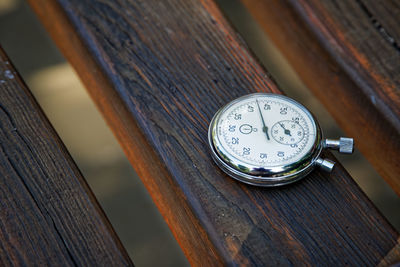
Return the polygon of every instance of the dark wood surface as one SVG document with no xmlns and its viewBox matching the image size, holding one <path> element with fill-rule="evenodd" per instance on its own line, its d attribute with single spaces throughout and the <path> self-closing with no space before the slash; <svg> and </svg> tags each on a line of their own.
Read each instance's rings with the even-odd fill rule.
<svg viewBox="0 0 400 267">
<path fill-rule="evenodd" d="M 130 266 L 132 263 L 81 174 L 52 127 L 2 50 L 0 48 L 0 266 Z"/>
<path fill-rule="evenodd" d="M 348 135 L 356 139 L 356 145 L 386 181 L 400 194 L 400 129 L 400 79 L 399 18 L 400 6 L 398 1 L 377 1 L 373 0 L 343 1 L 297 1 L 241 0 L 293 66 L 303 81 L 323 103 Z"/>
<path fill-rule="evenodd" d="M 64 0 L 57 1 L 33 0 L 30 3 L 60 48 L 76 69 L 91 95 L 108 122 L 192 265 L 212 266 L 224 264 L 271 265 L 364 265 L 389 264 L 399 258 L 398 235 L 364 195 L 340 164 L 331 175 L 315 170 L 307 179 L 287 187 L 272 189 L 262 189 L 238 183 L 225 175 L 211 160 L 207 142 L 207 130 L 209 121 L 220 106 L 237 97 L 250 92 L 280 92 L 265 70 L 261 68 L 240 39 L 227 23 L 213 2 L 193 0 L 139 1 L 98 1 Z M 327 157 L 334 159 L 328 152 Z"/>
</svg>

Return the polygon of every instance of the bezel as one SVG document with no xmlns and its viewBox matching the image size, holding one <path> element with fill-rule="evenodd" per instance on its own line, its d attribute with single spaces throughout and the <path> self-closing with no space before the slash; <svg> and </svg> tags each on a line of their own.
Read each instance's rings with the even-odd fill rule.
<svg viewBox="0 0 400 267">
<path fill-rule="evenodd" d="M 316 161 L 322 150 L 322 131 L 317 121 L 311 112 L 298 102 L 288 97 L 282 95 L 267 93 L 253 93 L 238 98 L 228 103 L 218 110 L 212 119 L 209 128 L 208 137 L 212 158 L 221 169 L 233 178 L 242 182 L 253 185 L 269 187 L 288 184 L 296 181 L 304 177 L 314 169 Z M 306 154 L 302 158 L 295 162 L 290 164 L 275 167 L 261 168 L 255 165 L 249 164 L 239 160 L 234 157 L 228 157 L 225 149 L 219 142 L 217 135 L 217 122 L 227 107 L 231 106 L 245 99 L 259 96 L 268 96 L 277 98 L 294 103 L 304 109 L 310 116 L 315 125 L 316 132 L 314 144 Z"/>
</svg>

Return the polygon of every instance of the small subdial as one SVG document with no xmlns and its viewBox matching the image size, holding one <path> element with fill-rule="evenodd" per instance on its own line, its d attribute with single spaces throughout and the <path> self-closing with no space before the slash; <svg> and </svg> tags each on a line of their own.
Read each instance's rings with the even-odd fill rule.
<svg viewBox="0 0 400 267">
<path fill-rule="evenodd" d="M 302 127 L 299 123 L 293 121 L 287 120 L 283 120 L 285 121 L 280 121 L 274 124 L 271 129 L 272 137 L 279 143 L 286 145 L 293 145 L 299 143 L 304 137 L 304 131 Z"/>
</svg>

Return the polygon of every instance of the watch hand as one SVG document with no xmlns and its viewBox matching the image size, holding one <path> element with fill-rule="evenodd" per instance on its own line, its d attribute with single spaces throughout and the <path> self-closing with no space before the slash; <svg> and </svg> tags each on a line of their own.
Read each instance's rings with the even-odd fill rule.
<svg viewBox="0 0 400 267">
<path fill-rule="evenodd" d="M 256 99 L 256 102 L 258 107 L 259 113 L 261 117 L 261 119 L 263 126 L 262 130 L 266 135 L 267 139 L 270 140 L 268 132 L 268 128 L 265 123 L 260 107 L 258 101 L 258 99 Z"/>
<path fill-rule="evenodd" d="M 279 123 L 279 124 L 284 130 L 284 134 L 291 136 L 291 134 L 290 130 L 286 129 L 282 123 Z"/>
</svg>

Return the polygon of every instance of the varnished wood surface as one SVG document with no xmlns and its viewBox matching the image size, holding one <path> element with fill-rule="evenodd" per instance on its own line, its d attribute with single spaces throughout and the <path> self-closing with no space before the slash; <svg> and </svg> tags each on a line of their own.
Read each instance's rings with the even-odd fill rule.
<svg viewBox="0 0 400 267">
<path fill-rule="evenodd" d="M 2 50 L 0 48 L 0 266 L 130 266 L 132 263 L 82 176 L 62 143 L 30 93 Z"/>
<path fill-rule="evenodd" d="M 131 162 L 146 186 L 192 265 L 197 266 L 232 265 L 241 264 L 265 266 L 282 264 L 291 265 L 360 265 L 389 264 L 387 253 L 398 259 L 398 235 L 363 194 L 340 164 L 331 176 L 316 170 L 306 179 L 290 186 L 274 189 L 263 189 L 241 184 L 224 175 L 213 162 L 210 156 L 207 143 L 207 130 L 210 119 L 220 106 L 238 96 L 255 91 L 280 93 L 266 71 L 262 69 L 224 19 L 212 1 L 183 0 L 151 1 L 79 1 L 71 0 L 51 1 L 39 0 L 30 3 L 63 52 L 74 66 L 126 152 Z"/>
<path fill-rule="evenodd" d="M 323 103 L 348 135 L 355 138 L 357 146 L 382 176 L 399 195 L 400 193 L 400 165 L 398 161 L 400 157 L 400 80 L 399 17 L 400 7 L 398 1 L 283 1 L 261 0 L 241 0 L 257 21 L 287 58 L 305 83 Z"/>
</svg>

